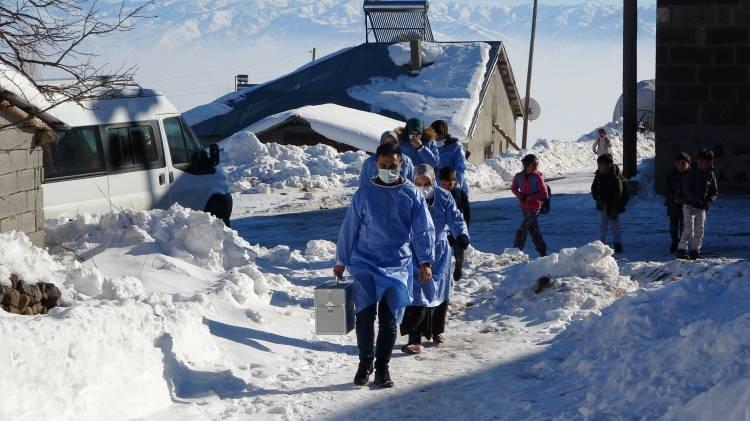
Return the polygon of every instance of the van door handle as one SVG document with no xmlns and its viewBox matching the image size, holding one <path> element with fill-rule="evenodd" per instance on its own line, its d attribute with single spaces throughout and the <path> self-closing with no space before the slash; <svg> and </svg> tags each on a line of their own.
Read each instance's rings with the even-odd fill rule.
<svg viewBox="0 0 750 421">
<path fill-rule="evenodd" d="M 170 184 L 174 183 L 175 177 L 174 179 L 174 174 L 171 170 L 169 173 L 169 180 Z"/>
<path fill-rule="evenodd" d="M 158 178 L 159 182 L 159 185 L 164 185 L 165 183 L 165 176 L 164 174 L 160 174 Z"/>
</svg>

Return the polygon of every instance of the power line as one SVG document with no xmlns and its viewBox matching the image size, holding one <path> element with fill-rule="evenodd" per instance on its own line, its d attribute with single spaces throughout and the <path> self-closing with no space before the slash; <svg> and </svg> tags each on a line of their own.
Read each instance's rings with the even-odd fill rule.
<svg viewBox="0 0 750 421">
<path fill-rule="evenodd" d="M 299 56 L 304 55 L 308 55 L 310 51 L 305 51 L 305 52 L 271 59 L 252 63 L 244 65 L 238 65 L 221 69 L 198 73 L 184 75 L 174 76 L 168 78 L 158 79 L 143 81 L 140 83 L 150 83 L 166 81 L 189 78 L 206 75 L 218 73 L 234 69 L 252 67 L 273 62 L 280 61 Z"/>
</svg>

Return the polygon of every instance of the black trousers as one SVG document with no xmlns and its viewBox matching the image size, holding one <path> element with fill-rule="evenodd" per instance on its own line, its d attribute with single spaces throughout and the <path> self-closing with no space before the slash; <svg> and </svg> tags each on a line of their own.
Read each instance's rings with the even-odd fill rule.
<svg viewBox="0 0 750 421">
<path fill-rule="evenodd" d="M 400 326 L 401 335 L 409 335 L 409 343 L 420 343 L 423 336 L 430 341 L 434 336 L 444 333 L 447 319 L 448 301 L 445 301 L 437 307 L 426 307 L 410 306 L 406 308 L 404 318 Z"/>
<path fill-rule="evenodd" d="M 674 212 L 669 216 L 670 222 L 670 231 L 671 239 L 673 244 L 678 244 L 680 240 L 683 229 L 683 221 L 684 221 L 681 209 L 679 213 Z"/>
<path fill-rule="evenodd" d="M 388 368 L 394 346 L 395 346 L 397 335 L 396 319 L 390 309 L 385 299 L 378 304 L 373 304 L 364 309 L 356 314 L 356 334 L 359 351 L 359 356 L 361 361 L 371 361 L 375 358 L 375 369 L 381 369 Z M 378 318 L 379 327 L 376 341 L 374 326 L 376 315 Z"/>
</svg>

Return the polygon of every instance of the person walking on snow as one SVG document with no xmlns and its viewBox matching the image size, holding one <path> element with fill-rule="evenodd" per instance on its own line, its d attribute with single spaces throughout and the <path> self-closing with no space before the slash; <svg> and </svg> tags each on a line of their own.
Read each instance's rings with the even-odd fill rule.
<svg viewBox="0 0 750 421">
<path fill-rule="evenodd" d="M 604 128 L 600 128 L 598 131 L 598 137 L 595 141 L 592 148 L 594 153 L 599 157 L 606 155 L 612 155 L 612 146 L 611 141 L 607 135 Z"/>
<path fill-rule="evenodd" d="M 465 178 L 465 172 L 468 167 L 464 150 L 458 139 L 450 135 L 448 131 L 448 123 L 444 120 L 437 120 L 430 124 L 437 137 L 437 144 L 439 152 L 439 162 L 436 171 L 438 172 L 444 168 L 448 168 L 455 171 L 459 187 L 464 191 L 467 196 L 469 195 L 469 188 L 467 180 Z"/>
<path fill-rule="evenodd" d="M 681 235 L 683 231 L 683 206 L 684 202 L 683 179 L 690 167 L 691 157 L 685 152 L 681 152 L 675 159 L 673 168 L 667 173 L 665 191 L 665 204 L 669 221 L 669 227 L 671 239 L 670 253 L 674 254 L 678 248 Z"/>
<path fill-rule="evenodd" d="M 412 262 L 417 261 L 419 282 L 426 283 L 432 279 L 432 265 L 434 261 L 435 230 L 426 201 L 414 184 L 400 176 L 401 150 L 397 145 L 387 143 L 379 147 L 376 153 L 378 176 L 366 183 L 355 192 L 341 228 L 337 244 L 336 255 L 337 263 L 333 271 L 335 276 L 341 277 L 347 268 L 353 280 L 354 300 L 357 313 L 355 326 L 360 363 L 354 378 L 354 385 L 365 386 L 369 381 L 369 377 L 375 369 L 375 385 L 388 388 L 394 385 L 389 373 L 389 364 L 397 335 L 397 324 L 401 321 L 405 308 L 412 303 Z M 374 327 L 376 315 L 379 327 L 376 341 Z"/>
<path fill-rule="evenodd" d="M 421 352 L 421 340 L 423 336 L 437 345 L 444 342 L 443 336 L 451 292 L 451 267 L 452 247 L 447 239 L 450 234 L 455 238 L 455 247 L 464 250 L 469 246 L 470 240 L 468 230 L 463 216 L 457 207 L 450 192 L 435 186 L 435 174 L 432 167 L 425 164 L 415 167 L 415 184 L 427 201 L 430 213 L 435 229 L 435 262 L 433 266 L 432 279 L 426 283 L 413 283 L 413 299 L 411 305 L 407 307 L 401 327 L 401 335 L 408 335 L 408 342 L 401 350 L 408 354 L 417 354 Z M 414 265 L 415 278 L 420 270 L 418 265 Z"/>
<path fill-rule="evenodd" d="M 411 160 L 414 166 L 425 164 L 432 166 L 433 168 L 438 166 L 439 160 L 439 152 L 436 143 L 431 139 L 425 135 L 424 122 L 420 119 L 416 118 L 412 118 L 407 121 L 406 126 L 400 140 L 400 145 L 403 155 L 408 156 Z"/>
<path fill-rule="evenodd" d="M 369 182 L 373 178 L 377 177 L 378 171 L 376 160 L 376 156 L 372 155 L 365 160 L 362 166 L 359 182 L 360 187 L 365 183 Z M 403 162 L 402 163 L 400 175 L 406 180 L 413 181 L 413 174 L 414 166 L 410 158 L 404 155 L 402 155 Z M 398 135 L 393 131 L 388 131 L 381 134 L 380 145 L 388 143 L 398 145 Z"/>
<path fill-rule="evenodd" d="M 627 191 L 626 181 L 620 173 L 619 167 L 614 164 L 613 156 L 606 154 L 599 157 L 597 161 L 598 165 L 598 169 L 591 187 L 592 196 L 596 202 L 596 208 L 600 213 L 599 240 L 605 244 L 608 229 L 611 225 L 615 253 L 623 253 L 619 215 L 624 212 L 629 198 Z"/>
<path fill-rule="evenodd" d="M 713 164 L 714 160 L 714 153 L 710 150 L 703 149 L 698 152 L 697 160 L 683 177 L 682 182 L 684 198 L 683 211 L 683 231 L 677 252 L 677 258 L 694 260 L 702 258 L 701 252 L 704 236 L 704 230 L 706 215 L 708 210 L 718 197 L 718 190 L 717 179 Z"/>
<path fill-rule="evenodd" d="M 520 226 L 516 233 L 514 247 L 523 250 L 526 241 L 527 233 L 531 235 L 534 244 L 540 256 L 546 256 L 547 252 L 547 247 L 538 224 L 538 218 L 542 205 L 543 201 L 549 198 L 549 194 L 542 173 L 538 171 L 539 161 L 535 155 L 529 154 L 522 159 L 524 170 L 518 173 L 514 176 L 511 188 L 512 192 L 520 201 L 519 205 L 521 209 L 523 218 Z"/>
<path fill-rule="evenodd" d="M 471 210 L 469 204 L 468 196 L 458 185 L 456 174 L 455 170 L 446 167 L 440 170 L 438 176 L 440 186 L 445 190 L 450 192 L 455 202 L 458 209 L 462 214 L 468 228 L 471 221 Z M 448 240 L 454 252 L 455 264 L 453 275 L 454 282 L 459 281 L 462 277 L 462 270 L 464 262 L 464 258 L 465 250 L 461 247 L 455 247 L 455 238 L 449 233 Z"/>
</svg>

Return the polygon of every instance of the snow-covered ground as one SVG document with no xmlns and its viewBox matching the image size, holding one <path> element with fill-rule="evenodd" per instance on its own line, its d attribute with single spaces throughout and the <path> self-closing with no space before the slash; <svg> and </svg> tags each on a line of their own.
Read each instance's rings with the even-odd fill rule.
<svg viewBox="0 0 750 421">
<path fill-rule="evenodd" d="M 24 419 L 46 414 L 65 420 L 133 419 L 178 420 L 441 418 L 456 419 L 653 419 L 746 419 L 750 406 L 750 354 L 748 301 L 750 297 L 750 238 L 731 221 L 740 218 L 750 198 L 721 197 L 709 214 L 705 251 L 708 259 L 698 262 L 674 262 L 668 254 L 667 221 L 660 198 L 645 194 L 633 200 L 623 219 L 625 253 L 615 258 L 609 248 L 595 241 L 597 216 L 588 191 L 593 176 L 588 158 L 555 161 L 552 156 L 572 157 L 589 144 L 537 145 L 545 173 L 566 176 L 553 182 L 552 212 L 540 220 L 553 255 L 539 259 L 509 248 L 519 216 L 516 200 L 504 189 L 477 190 L 465 279 L 455 285 L 446 343 L 410 358 L 395 350 L 392 366 L 396 389 L 355 388 L 351 383 L 357 362 L 354 335 L 316 337 L 311 309 L 313 288 L 331 277 L 338 229 L 351 188 L 346 183 L 353 156 L 330 154 L 318 147 L 274 151 L 289 157 L 269 162 L 271 145 L 256 144 L 246 135 L 236 146 L 258 157 L 233 163 L 248 177 L 267 177 L 265 192 L 236 194 L 233 231 L 206 214 L 176 207 L 166 210 L 95 215 L 47 222 L 48 251 L 34 248 L 21 234 L 0 234 L 0 279 L 14 272 L 29 281 L 53 282 L 63 288 L 65 305 L 46 316 L 19 316 L 0 311 L 0 397 L 0 419 Z M 317 156 L 345 181 L 320 187 L 297 185 L 286 175 L 288 162 L 310 169 Z M 551 287 L 539 293 L 532 292 L 538 276 L 551 276 Z M 642 166 L 645 192 L 652 177 L 647 160 Z"/>
</svg>

